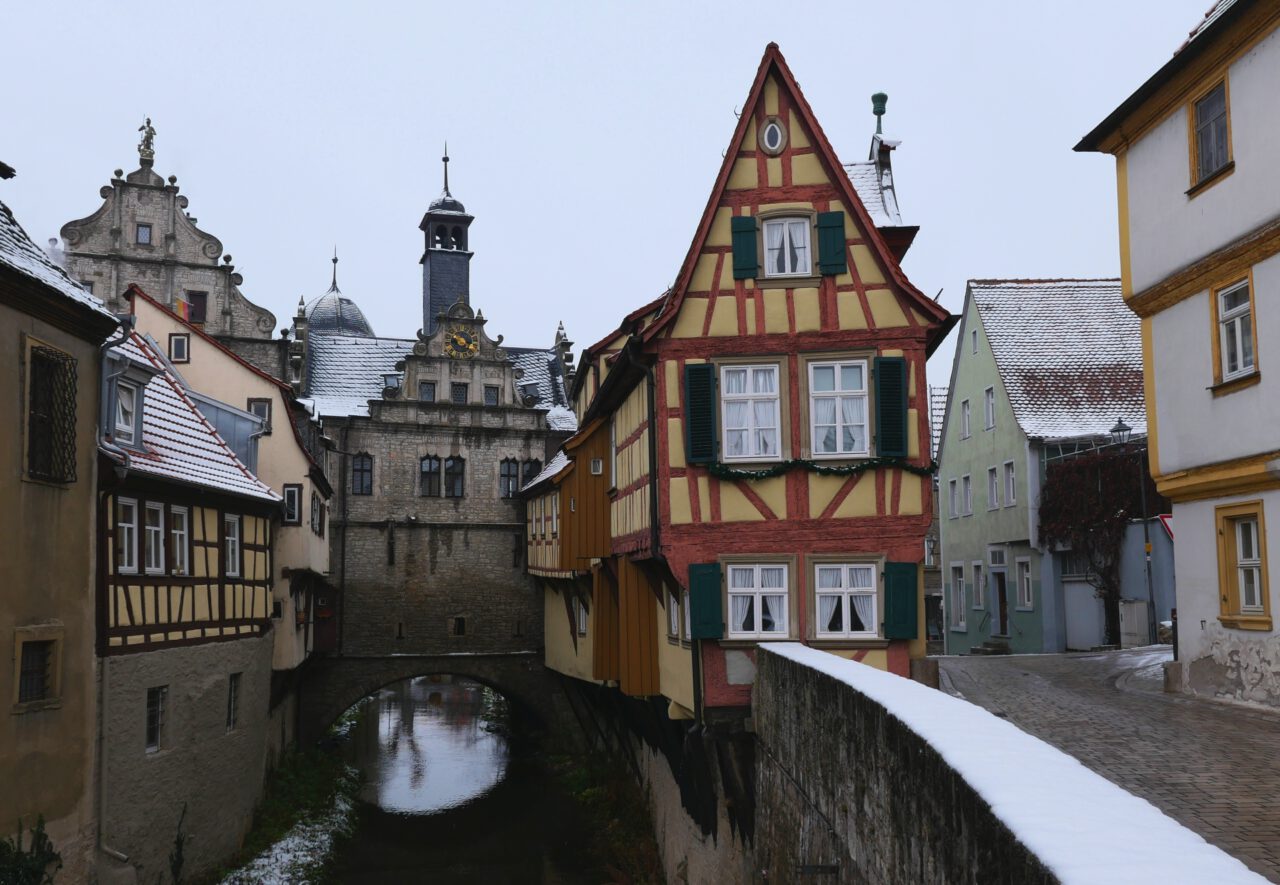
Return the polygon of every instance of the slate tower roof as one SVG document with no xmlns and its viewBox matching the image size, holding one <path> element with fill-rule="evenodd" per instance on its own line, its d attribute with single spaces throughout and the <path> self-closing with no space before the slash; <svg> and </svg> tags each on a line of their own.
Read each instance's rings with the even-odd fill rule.
<svg viewBox="0 0 1280 885">
<path fill-rule="evenodd" d="M 420 224 L 425 240 L 425 247 L 421 262 L 423 269 L 423 329 L 428 338 L 434 333 L 439 316 L 459 302 L 469 305 L 469 265 L 472 254 L 468 247 L 469 227 L 473 218 L 449 191 L 447 144 L 445 155 L 442 159 L 444 166 L 443 192 L 430 205 Z"/>
<path fill-rule="evenodd" d="M 333 260 L 334 270 L 332 284 L 324 295 L 312 300 L 304 309 L 310 332 L 325 335 L 341 335 L 367 337 L 374 337 L 375 334 L 363 313 L 353 300 L 342 295 L 341 291 L 336 281 L 336 270 L 338 259 L 335 252 Z"/>
</svg>

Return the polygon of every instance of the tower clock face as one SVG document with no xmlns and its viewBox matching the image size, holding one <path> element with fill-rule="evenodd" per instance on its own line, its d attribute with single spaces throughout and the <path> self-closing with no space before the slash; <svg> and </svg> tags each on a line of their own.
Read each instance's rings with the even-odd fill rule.
<svg viewBox="0 0 1280 885">
<path fill-rule="evenodd" d="M 473 330 L 460 326 L 455 326 L 447 330 L 444 346 L 444 351 L 447 356 L 457 359 L 468 359 L 473 357 L 477 354 L 479 347 L 477 335 Z"/>
</svg>

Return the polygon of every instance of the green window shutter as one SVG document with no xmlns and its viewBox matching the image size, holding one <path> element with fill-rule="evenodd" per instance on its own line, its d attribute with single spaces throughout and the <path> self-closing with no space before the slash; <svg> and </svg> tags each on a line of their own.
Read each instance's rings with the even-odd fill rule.
<svg viewBox="0 0 1280 885">
<path fill-rule="evenodd" d="M 876 404 L 876 425 L 877 455 L 883 457 L 906 457 L 908 452 L 907 390 L 909 373 L 906 359 L 902 357 L 876 357 L 874 361 Z"/>
<path fill-rule="evenodd" d="M 724 627 L 721 600 L 721 567 L 717 562 L 708 564 L 690 564 L 689 570 L 690 615 L 691 619 L 690 634 L 692 639 L 719 639 L 723 637 Z"/>
<path fill-rule="evenodd" d="M 685 388 L 684 419 L 686 435 L 686 461 L 690 464 L 703 464 L 715 462 L 717 456 L 716 415 L 717 411 L 716 372 L 713 364 L 690 364 L 685 366 Z"/>
<path fill-rule="evenodd" d="M 733 216 L 731 220 L 731 226 L 733 261 L 733 275 L 735 279 L 752 279 L 758 275 L 757 234 L 757 220 L 753 217 Z"/>
<path fill-rule="evenodd" d="M 817 217 L 818 249 L 818 267 L 821 275 L 832 275 L 847 272 L 847 254 L 844 228 L 845 214 L 841 211 L 819 213 Z"/>
<path fill-rule="evenodd" d="M 884 594 L 885 600 L 884 635 L 886 639 L 918 639 L 918 609 L 920 592 L 917 576 L 917 563 L 885 563 L 884 576 Z"/>
</svg>

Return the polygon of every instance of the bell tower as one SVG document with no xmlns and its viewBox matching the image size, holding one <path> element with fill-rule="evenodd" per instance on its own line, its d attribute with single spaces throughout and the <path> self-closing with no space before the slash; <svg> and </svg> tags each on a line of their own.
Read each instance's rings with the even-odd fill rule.
<svg viewBox="0 0 1280 885">
<path fill-rule="evenodd" d="M 469 263 L 473 253 L 468 249 L 469 229 L 473 217 L 467 213 L 462 203 L 453 197 L 449 189 L 447 143 L 442 161 L 444 166 L 444 185 L 442 194 L 432 202 L 423 217 L 420 227 L 425 237 L 425 250 L 420 262 L 423 267 L 423 333 L 428 336 L 435 332 L 438 316 L 460 301 L 469 305 Z"/>
</svg>

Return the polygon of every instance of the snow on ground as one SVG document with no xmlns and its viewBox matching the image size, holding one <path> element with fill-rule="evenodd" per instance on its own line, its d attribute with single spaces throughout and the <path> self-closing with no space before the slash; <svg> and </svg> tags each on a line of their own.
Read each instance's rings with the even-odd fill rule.
<svg viewBox="0 0 1280 885">
<path fill-rule="evenodd" d="M 222 879 L 219 885 L 303 885 L 317 880 L 330 856 L 335 836 L 350 831 L 355 806 L 346 792 L 339 788 L 330 811 L 318 819 L 300 821 L 279 840 L 239 869 Z M 357 775 L 354 769 L 347 768 L 347 777 L 355 779 Z"/>
<path fill-rule="evenodd" d="M 910 680 L 795 643 L 763 643 L 761 648 L 835 678 L 886 708 L 896 718 L 922 738 L 987 801 L 996 815 L 1065 885 L 1204 883 L 1231 885 L 1267 881 L 1151 805 L 1084 767 L 1078 760 L 975 705 Z"/>
</svg>

